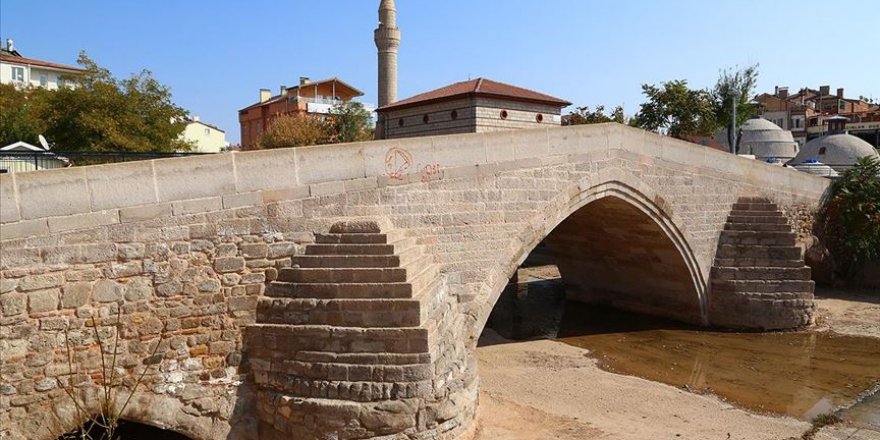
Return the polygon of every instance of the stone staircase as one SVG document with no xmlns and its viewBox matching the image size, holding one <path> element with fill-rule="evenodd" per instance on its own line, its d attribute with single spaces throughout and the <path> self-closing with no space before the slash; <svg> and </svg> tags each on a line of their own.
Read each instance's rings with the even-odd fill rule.
<svg viewBox="0 0 880 440">
<path fill-rule="evenodd" d="M 796 236 L 783 214 L 776 205 L 764 198 L 742 198 L 735 203 L 719 239 L 719 244 L 711 275 L 711 290 L 709 298 L 709 316 L 713 326 L 761 329 L 781 329 L 802 327 L 812 323 L 814 282 L 810 280 L 812 270 L 804 264 L 800 248 L 796 246 Z"/>
<path fill-rule="evenodd" d="M 263 392 L 262 407 L 258 412 L 265 423 L 272 420 L 278 407 L 289 406 L 292 411 L 308 414 L 320 405 L 322 413 L 346 407 L 341 417 L 357 420 L 357 406 L 392 400 L 418 399 L 431 391 L 433 374 L 429 344 L 430 329 L 423 302 L 430 302 L 425 296 L 437 292 L 438 268 L 413 238 L 407 238 L 395 233 L 380 232 L 377 226 L 369 224 L 334 225 L 330 233 L 315 234 L 315 243 L 306 246 L 304 254 L 292 257 L 292 267 L 280 270 L 278 279 L 267 286 L 265 296 L 259 299 L 256 314 L 256 324 L 249 326 L 248 350 L 256 384 Z M 286 418 L 292 427 L 277 426 L 272 430 L 277 436 L 297 435 L 300 430 L 319 429 L 309 424 L 322 422 Z M 384 420 L 362 420 L 359 428 L 383 432 Z"/>
</svg>

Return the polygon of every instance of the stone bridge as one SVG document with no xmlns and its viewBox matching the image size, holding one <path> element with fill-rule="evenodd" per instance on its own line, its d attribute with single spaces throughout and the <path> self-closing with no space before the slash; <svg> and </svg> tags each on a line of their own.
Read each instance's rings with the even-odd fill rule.
<svg viewBox="0 0 880 440">
<path fill-rule="evenodd" d="M 603 303 L 705 325 L 770 329 L 810 325 L 812 317 L 812 281 L 795 242 L 828 185 L 826 180 L 615 124 L 437 137 L 228 154 L 0 175 L 0 215 L 2 240 L 0 292 L 0 438 L 52 439 L 76 426 L 80 417 L 132 397 L 122 418 L 171 430 L 196 439 L 455 439 L 468 433 L 477 405 L 476 341 L 499 294 L 522 261 L 542 240 L 555 255 L 572 300 Z"/>
</svg>

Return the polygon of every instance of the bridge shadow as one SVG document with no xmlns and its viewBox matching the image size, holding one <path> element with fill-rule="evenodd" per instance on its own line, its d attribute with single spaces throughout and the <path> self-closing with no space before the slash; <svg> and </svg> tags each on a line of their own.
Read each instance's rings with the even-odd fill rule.
<svg viewBox="0 0 880 440">
<path fill-rule="evenodd" d="M 872 304 L 880 304 L 880 290 L 873 288 L 867 288 L 847 287 L 843 288 L 830 286 L 821 284 L 817 284 L 815 290 L 815 297 L 818 299 L 830 299 L 850 301 Z"/>
<path fill-rule="evenodd" d="M 568 300 L 566 296 L 566 286 L 551 258 L 545 255 L 530 256 L 517 272 L 517 276 L 505 288 L 495 305 L 478 342 L 479 347 L 546 339 L 561 339 L 574 337 L 615 334 L 628 334 L 658 330 L 707 330 L 702 328 L 666 318 L 619 310 L 607 305 L 591 304 Z"/>
</svg>

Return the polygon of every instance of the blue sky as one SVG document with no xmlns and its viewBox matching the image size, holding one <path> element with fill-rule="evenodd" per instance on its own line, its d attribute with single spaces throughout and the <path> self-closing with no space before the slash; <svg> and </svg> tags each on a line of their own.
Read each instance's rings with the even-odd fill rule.
<svg viewBox="0 0 880 440">
<path fill-rule="evenodd" d="M 399 74 L 400 99 L 457 81 L 482 76 L 533 89 L 572 101 L 575 105 L 624 104 L 628 115 L 637 111 L 642 99 L 640 84 L 682 78 L 695 87 L 713 86 L 720 68 L 760 63 L 759 91 L 772 91 L 775 85 L 845 88 L 848 96 L 866 95 L 880 100 L 880 34 L 880 0 L 852 0 L 844 3 L 808 0 L 670 0 L 666 1 L 522 0 L 397 0 L 398 24 L 402 31 Z M 212 1 L 4 0 L 0 2 L 0 38 L 14 38 L 17 49 L 25 56 L 72 64 L 81 49 L 119 77 L 149 68 L 160 82 L 170 86 L 176 103 L 226 130 L 229 142 L 239 141 L 237 110 L 257 101 L 259 88 L 277 90 L 281 84 L 294 85 L 301 75 L 315 79 L 336 76 L 364 91 L 363 102 L 376 103 L 376 52 L 372 37 L 378 0 L 245 1 L 217 0 Z"/>
</svg>

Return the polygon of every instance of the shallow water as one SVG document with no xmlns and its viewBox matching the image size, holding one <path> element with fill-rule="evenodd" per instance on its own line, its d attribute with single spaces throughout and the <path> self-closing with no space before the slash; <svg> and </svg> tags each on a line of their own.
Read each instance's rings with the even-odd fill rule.
<svg viewBox="0 0 880 440">
<path fill-rule="evenodd" d="M 561 283 L 556 280 L 520 284 L 516 289 L 508 289 L 499 301 L 488 324 L 503 336 L 513 339 L 554 338 L 568 344 L 584 348 L 607 370 L 657 381 L 699 393 L 713 393 L 739 406 L 757 411 L 784 414 L 806 419 L 849 406 L 864 392 L 880 384 L 880 339 L 846 336 L 829 333 L 794 332 L 780 333 L 743 333 L 712 331 L 653 317 L 594 306 L 565 302 Z M 868 426 L 880 426 L 880 399 L 875 395 L 841 414 Z"/>
</svg>

